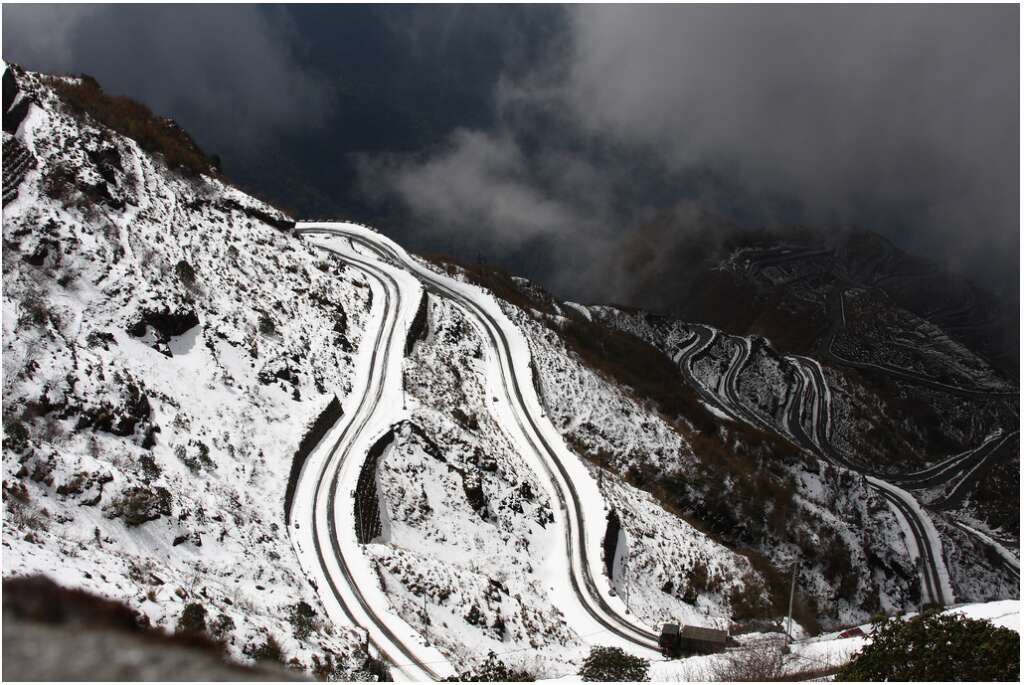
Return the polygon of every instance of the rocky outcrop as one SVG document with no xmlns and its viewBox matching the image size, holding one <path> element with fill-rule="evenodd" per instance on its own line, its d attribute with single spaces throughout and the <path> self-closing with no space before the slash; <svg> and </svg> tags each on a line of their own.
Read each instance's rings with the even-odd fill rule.
<svg viewBox="0 0 1024 685">
<path fill-rule="evenodd" d="M 616 511 L 612 508 L 607 515 L 607 525 L 602 547 L 606 573 L 611 580 L 614 575 L 614 565 L 621 528 L 621 522 Z"/>
<path fill-rule="evenodd" d="M 411 352 L 414 345 L 418 340 L 422 340 L 425 336 L 427 330 L 428 296 L 425 290 L 423 291 L 416 315 L 410 325 L 407 336 L 405 348 L 405 355 L 408 356 Z"/>
<path fill-rule="evenodd" d="M 328 404 L 313 423 L 300 443 L 294 455 L 285 494 L 284 511 L 286 524 L 290 523 L 290 514 L 296 486 L 303 467 L 310 453 L 320 442 L 335 423 L 341 418 L 344 413 L 340 402 L 337 397 L 333 397 Z"/>
<path fill-rule="evenodd" d="M 27 172 L 36 166 L 36 161 L 30 150 L 19 142 L 16 138 L 5 136 L 4 143 L 4 151 L 2 163 L 2 173 L 3 181 L 2 202 L 4 206 L 17 197 L 19 187 Z"/>
<path fill-rule="evenodd" d="M 172 337 L 181 335 L 198 325 L 200 321 L 196 312 L 193 308 L 186 306 L 179 306 L 175 308 L 145 309 L 137 313 L 133 320 L 126 327 L 126 332 L 133 337 L 140 338 L 146 336 L 148 330 L 156 337 L 152 348 L 168 357 L 173 356 L 167 344 Z"/>
<path fill-rule="evenodd" d="M 2 87 L 3 110 L 2 119 L 2 127 L 5 132 L 14 134 L 27 115 L 33 101 L 31 97 L 23 96 L 18 84 L 14 66 L 10 64 L 4 72 Z"/>
</svg>

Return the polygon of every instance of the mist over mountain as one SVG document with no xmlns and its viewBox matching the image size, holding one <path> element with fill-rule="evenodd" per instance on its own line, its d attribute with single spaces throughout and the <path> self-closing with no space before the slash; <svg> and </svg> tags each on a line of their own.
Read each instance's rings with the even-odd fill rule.
<svg viewBox="0 0 1024 685">
<path fill-rule="evenodd" d="M 902 249 L 937 261 L 1002 298 L 1017 298 L 1018 209 L 1017 9 L 1011 6 L 753 8 L 454 7 L 189 7 L 70 8 L 5 6 L 5 56 L 35 68 L 93 73 L 113 92 L 125 92 L 180 120 L 206 148 L 219 153 L 233 179 L 302 216 L 348 216 L 379 225 L 415 249 L 487 258 L 547 283 L 567 297 L 615 300 L 653 308 L 664 293 L 620 279 L 603 278 L 624 234 L 641 230 L 647 220 L 685 200 L 751 230 L 774 226 L 854 227 L 881 233 Z M 678 221 L 669 239 L 687 241 L 693 228 Z"/>
</svg>

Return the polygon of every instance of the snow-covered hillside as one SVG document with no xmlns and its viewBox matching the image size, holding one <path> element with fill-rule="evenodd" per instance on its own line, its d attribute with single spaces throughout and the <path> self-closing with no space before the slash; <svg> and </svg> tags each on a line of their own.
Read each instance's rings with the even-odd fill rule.
<svg viewBox="0 0 1024 685">
<path fill-rule="evenodd" d="M 229 642 L 231 652 L 242 659 L 271 636 L 281 645 L 285 661 L 295 658 L 306 668 L 330 658 L 341 675 L 351 675 L 365 660 L 357 631 L 330 626 L 291 549 L 282 513 L 292 458 L 307 427 L 334 395 L 350 392 L 351 354 L 360 341 L 369 301 L 365 277 L 268 223 L 286 223 L 280 213 L 210 176 L 190 177 L 171 170 L 132 141 L 67 110 L 43 76 L 18 71 L 19 98 L 32 103 L 14 134 L 4 133 L 5 182 L 9 148 L 22 145 L 34 161 L 3 210 L 3 268 L 4 574 L 46 573 L 62 583 L 126 601 L 156 624 L 172 631 L 186 603 L 205 607 L 207 625 Z M 309 634 L 291 624 L 306 606 L 313 609 Z"/>
<path fill-rule="evenodd" d="M 1008 531 L 987 523 L 970 477 L 981 465 L 1010 463 L 1016 435 L 1000 428 L 1016 410 L 1002 397 L 941 403 L 942 429 L 916 419 L 914 398 L 802 355 L 781 355 L 768 340 L 634 311 L 559 302 L 528 280 L 486 269 L 417 258 L 374 229 L 347 223 L 299 223 L 221 180 L 185 132 L 149 114 L 139 141 L 118 134 L 67 101 L 68 88 L 93 85 L 14 70 L 5 75 L 3 262 L 4 575 L 45 573 L 61 583 L 124 601 L 157 626 L 173 631 L 188 605 L 202 606 L 206 631 L 242 660 L 272 655 L 321 679 L 376 678 L 380 657 L 398 678 L 439 678 L 479 667 L 491 654 L 539 678 L 575 673 L 593 645 L 613 645 L 657 662 L 657 634 L 664 622 L 723 628 L 745 641 L 781 629 L 793 563 L 799 561 L 795 614 L 799 636 L 927 603 L 1016 598 L 1019 561 Z M 921 368 L 935 375 L 943 352 L 937 347 Z M 652 675 L 669 678 L 684 672 L 659 662 Z M 958 373 L 971 373 L 974 362 L 963 352 Z M 162 138 L 184 146 L 179 159 Z M 937 457 L 931 439 L 951 449 Z"/>
</svg>

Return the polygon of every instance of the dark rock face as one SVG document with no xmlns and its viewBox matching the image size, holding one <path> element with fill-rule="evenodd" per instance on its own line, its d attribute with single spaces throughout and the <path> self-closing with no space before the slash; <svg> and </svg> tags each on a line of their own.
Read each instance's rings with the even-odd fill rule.
<svg viewBox="0 0 1024 685">
<path fill-rule="evenodd" d="M 361 469 L 357 484 L 355 498 L 355 523 L 358 542 L 365 544 L 370 542 L 382 533 L 382 523 L 380 519 L 379 498 L 376 486 L 376 472 L 378 463 L 386 448 L 394 441 L 395 434 L 393 428 L 379 439 L 372 447 Z"/>
<path fill-rule="evenodd" d="M 145 336 L 148 329 L 153 329 L 156 339 L 153 348 L 168 357 L 172 356 L 167 344 L 171 337 L 181 335 L 201 323 L 194 309 L 187 307 L 180 307 L 174 310 L 167 308 L 160 310 L 145 309 L 138 313 L 134 319 L 125 329 L 129 335 L 139 338 Z"/>
<path fill-rule="evenodd" d="M 161 311 L 143 310 L 139 315 L 138 319 L 127 327 L 126 331 L 134 337 L 141 337 L 145 335 L 147 325 L 157 332 L 158 336 L 168 339 L 173 336 L 179 336 L 200 323 L 198 316 L 193 309 L 182 308 L 174 311 L 167 309 Z"/>
<path fill-rule="evenodd" d="M 16 77 L 13 69 L 9 66 L 5 71 L 2 80 L 2 95 L 3 111 L 5 112 L 10 109 L 19 91 Z"/>
<path fill-rule="evenodd" d="M 2 79 L 2 97 L 3 103 L 2 126 L 3 130 L 11 134 L 15 133 L 27 114 L 32 101 L 28 97 L 18 100 L 18 96 L 21 92 L 18 84 L 14 66 L 9 64 Z"/>
<path fill-rule="evenodd" d="M 2 126 L 4 131 L 9 133 L 14 134 L 27 115 L 32 104 L 32 99 L 26 98 L 18 101 L 10 110 L 4 110 L 2 118 L 3 119 Z"/>
<path fill-rule="evenodd" d="M 610 579 L 613 577 L 613 569 L 619 535 L 621 528 L 621 523 L 618 514 L 613 508 L 607 516 L 607 524 L 606 533 L 603 540 L 604 560 L 607 574 Z"/>
</svg>

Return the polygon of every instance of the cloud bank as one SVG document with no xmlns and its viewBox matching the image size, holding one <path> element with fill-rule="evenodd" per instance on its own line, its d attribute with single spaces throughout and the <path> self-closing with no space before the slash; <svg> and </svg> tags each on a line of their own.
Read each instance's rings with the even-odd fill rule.
<svg viewBox="0 0 1024 685">
<path fill-rule="evenodd" d="M 1004 6 L 802 6 L 569 7 L 566 33 L 548 43 L 532 69 L 494 84 L 498 124 L 487 130 L 457 130 L 435 148 L 414 155 L 363 160 L 364 181 L 374 194 L 399 200 L 419 222 L 458 241 L 465 234 L 490 243 L 495 253 L 540 242 L 584 253 L 586 268 L 553 274 L 555 285 L 615 300 L 628 292 L 628 273 L 609 278 L 623 236 L 662 206 L 685 196 L 712 211 L 743 215 L 746 223 L 805 222 L 825 225 L 855 224 L 882 232 L 902 246 L 965 270 L 995 289 L 1016 285 L 1018 233 L 1018 10 Z"/>
<path fill-rule="evenodd" d="M 86 6 L 4 5 L 4 55 L 37 70 L 75 73 L 86 72 L 98 78 L 106 90 L 142 100 L 156 111 L 171 114 L 200 139 L 239 149 L 255 145 L 265 145 L 294 127 L 320 126 L 332 103 L 329 84 L 324 77 L 301 63 L 300 56 L 301 41 L 287 15 L 276 9 L 242 5 L 169 6 L 154 5 Z"/>
</svg>

